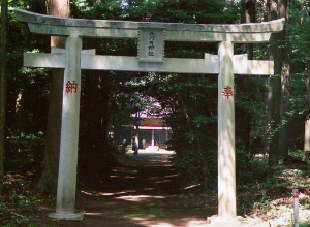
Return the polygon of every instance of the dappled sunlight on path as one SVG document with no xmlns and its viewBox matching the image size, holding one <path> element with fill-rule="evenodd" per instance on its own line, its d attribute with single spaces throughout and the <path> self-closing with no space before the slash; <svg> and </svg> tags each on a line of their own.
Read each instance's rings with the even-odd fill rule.
<svg viewBox="0 0 310 227">
<path fill-rule="evenodd" d="M 128 226 L 147 227 L 210 226 L 207 222 L 207 218 L 217 213 L 216 201 L 208 201 L 203 197 L 195 196 L 190 190 L 196 190 L 201 185 L 185 185 L 181 174 L 171 165 L 171 156 L 173 152 L 150 153 L 143 151 L 139 151 L 138 161 L 132 160 L 132 153 L 129 153 L 125 156 L 117 156 L 121 166 L 113 168 L 109 178 L 98 182 L 96 189 L 84 187 L 77 192 L 76 201 L 76 213 L 84 213 L 85 217 L 83 222 L 60 221 L 56 222 L 46 218 L 48 214 L 54 211 L 54 203 L 41 205 L 41 210 L 42 224 L 49 226 L 92 226 L 123 227 Z"/>
</svg>

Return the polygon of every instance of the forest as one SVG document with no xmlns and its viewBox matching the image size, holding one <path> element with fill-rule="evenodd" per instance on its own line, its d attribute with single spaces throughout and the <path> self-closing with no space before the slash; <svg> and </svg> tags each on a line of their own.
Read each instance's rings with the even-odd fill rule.
<svg viewBox="0 0 310 227">
<path fill-rule="evenodd" d="M 275 75 L 235 76 L 236 143 L 238 215 L 267 222 L 280 217 L 291 208 L 291 188 L 298 188 L 300 192 L 300 226 L 310 226 L 310 118 L 310 63 L 308 55 L 310 51 L 310 1 L 304 0 L 118 0 L 1 0 L 0 91 L 0 226 L 41 226 L 37 220 L 38 203 L 55 200 L 57 187 L 63 82 L 63 69 L 29 68 L 23 66 L 23 53 L 51 53 L 51 47 L 65 48 L 65 37 L 45 36 L 31 33 L 27 25 L 17 21 L 13 9 L 14 7 L 52 16 L 77 19 L 131 21 L 195 24 L 231 24 L 260 23 L 285 18 L 285 29 L 281 32 L 274 34 L 269 43 L 243 44 L 234 43 L 235 54 L 247 54 L 249 60 L 273 60 L 275 64 Z M 82 70 L 79 148 L 77 176 L 77 191 L 85 188 L 97 190 L 101 181 L 108 182 L 115 168 L 122 168 L 124 160 L 118 149 L 127 125 L 139 125 L 139 119 L 130 117 L 157 102 L 161 106 L 152 110 L 156 116 L 166 109 L 172 110 L 159 116 L 173 129 L 166 146 L 175 153 L 170 159 L 174 169 L 181 174 L 180 183 L 183 188 L 192 185 L 199 185 L 191 194 L 184 191 L 175 195 L 186 206 L 194 198 L 204 203 L 204 209 L 210 207 L 217 191 L 217 95 L 217 75 L 168 73 Z M 125 56 L 137 56 L 137 40 L 84 38 L 83 49 L 95 49 L 97 55 Z M 179 42 L 165 41 L 165 58 L 188 58 L 203 59 L 205 53 L 217 54 L 217 43 L 203 42 Z M 282 223 L 274 226 L 288 226 L 293 223 L 290 216 Z M 111 143 L 110 136 L 112 132 L 118 144 Z M 194 207 L 197 213 L 201 207 Z"/>
</svg>

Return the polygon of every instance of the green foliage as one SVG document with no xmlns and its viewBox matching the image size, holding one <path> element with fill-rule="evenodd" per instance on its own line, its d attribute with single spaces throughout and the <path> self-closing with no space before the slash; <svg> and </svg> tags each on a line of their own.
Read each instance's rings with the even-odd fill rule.
<svg viewBox="0 0 310 227">
<path fill-rule="evenodd" d="M 179 1 L 164 0 L 144 1 L 108 1 L 102 2 L 79 0 L 73 0 L 72 9 L 71 11 L 74 18 L 80 18 L 114 20 L 142 21 L 146 20 L 150 21 L 176 23 L 186 23 L 209 24 L 235 23 L 238 17 L 238 8 L 233 7 L 229 10 L 223 10 L 226 6 L 226 1 L 206 0 L 201 1 L 196 0 L 188 1 L 183 0 Z"/>
<path fill-rule="evenodd" d="M 171 108 L 172 112 L 165 116 L 167 123 L 174 129 L 169 144 L 177 153 L 174 159 L 174 164 L 184 171 L 189 178 L 197 182 L 214 182 L 216 174 L 217 138 L 217 79 L 215 75 L 202 75 L 124 72 L 104 72 L 98 95 L 101 99 L 98 105 L 98 111 L 105 111 L 104 119 L 108 121 L 108 130 L 114 130 L 120 139 L 123 131 L 121 126 L 135 123 L 129 118 L 130 114 L 140 111 L 146 104 L 150 102 L 149 97 L 153 97 L 160 103 L 162 108 Z M 17 22 L 14 14 L 10 10 L 9 54 L 8 105 L 7 130 L 9 135 L 7 140 L 9 151 L 6 157 L 10 165 L 14 166 L 12 160 L 20 155 L 29 158 L 30 162 L 38 164 L 42 157 L 42 150 L 46 132 L 49 92 L 49 70 L 22 68 L 23 51 L 49 52 L 49 39 L 30 33 L 26 25 Z M 72 18 L 104 20 L 144 21 L 159 22 L 201 24 L 215 24 L 238 23 L 240 16 L 240 4 L 228 7 L 226 1 L 206 0 L 180 0 L 120 1 L 72 0 L 71 5 Z M 291 24 L 286 26 L 289 42 L 280 43 L 291 48 L 291 84 L 292 94 L 290 98 L 291 109 L 281 124 L 294 122 L 294 136 L 291 136 L 292 145 L 302 146 L 303 123 L 308 111 L 308 104 L 304 96 L 305 80 L 305 68 L 308 61 L 309 51 L 309 23 L 306 10 L 300 10 L 298 1 L 292 1 L 291 13 L 292 17 Z M 251 129 L 251 139 L 259 136 L 271 138 L 275 130 L 264 131 L 265 109 L 265 94 L 268 90 L 263 77 L 252 78 L 251 91 L 247 93 L 241 92 L 236 93 L 236 105 L 244 114 L 242 118 L 236 118 L 236 125 L 238 130 L 242 130 L 244 121 L 249 121 Z M 137 56 L 136 40 L 90 39 L 84 39 L 84 47 L 95 46 L 97 54 L 108 55 Z M 202 43 L 176 42 L 166 41 L 165 46 L 165 56 L 183 58 L 204 58 L 204 53 L 217 53 L 217 46 L 213 43 Z M 240 182 L 244 182 L 246 178 L 251 178 L 254 172 L 263 168 L 249 162 L 248 155 L 244 141 L 238 136 L 237 141 L 238 178 Z M 22 8 L 44 13 L 44 4 L 37 0 L 27 1 L 10 1 L 10 6 Z M 83 76 L 81 123 L 81 137 L 87 134 L 88 116 L 84 112 L 86 108 L 85 93 L 85 83 L 87 79 Z M 268 59 L 265 47 L 257 44 L 254 49 L 254 59 Z M 263 177 L 266 172 L 262 171 L 257 175 Z M 302 24 L 300 19 L 301 15 L 305 17 Z M 261 6 L 264 1 L 257 1 Z M 259 8 L 262 14 L 265 9 Z M 240 52 L 237 47 L 235 52 Z"/>
<path fill-rule="evenodd" d="M 36 218 L 35 213 L 38 212 L 31 207 L 42 200 L 39 196 L 29 192 L 27 186 L 23 184 L 22 180 L 14 180 L 16 181 L 7 182 L 5 186 L 6 188 L 10 188 L 10 191 L 0 196 L 0 225 L 4 227 L 19 227 L 17 226 L 33 227 L 40 226 L 33 223 Z"/>
<path fill-rule="evenodd" d="M 193 181 L 214 182 L 216 174 L 217 136 L 217 93 L 216 76 L 167 74 L 149 74 L 126 73 L 126 77 L 123 73 L 110 72 L 110 85 L 104 87 L 104 92 L 109 92 L 109 114 L 113 116 L 110 124 L 115 129 L 116 125 L 125 124 L 125 115 L 131 113 L 133 106 L 142 108 L 147 100 L 139 98 L 139 94 L 133 92 L 135 88 L 144 98 L 153 97 L 158 101 L 163 109 L 169 108 L 173 111 L 164 117 L 168 125 L 172 127 L 173 131 L 169 145 L 178 152 L 173 161 Z M 228 7 L 225 1 L 206 0 L 180 1 L 157 0 L 151 1 L 108 1 L 102 2 L 74 0 L 72 14 L 74 18 L 140 21 L 203 24 L 210 23 L 214 24 L 235 23 L 239 17 L 239 5 Z M 204 58 L 204 52 L 216 53 L 217 49 L 216 45 L 207 43 L 172 42 L 166 41 L 165 46 L 165 56 L 183 58 Z M 108 40 L 98 40 L 99 54 L 131 56 L 136 56 L 136 41 Z M 134 105 L 130 104 L 136 102 Z"/>
<path fill-rule="evenodd" d="M 23 68 L 23 52 L 46 52 L 48 48 L 47 43 L 49 44 L 48 39 L 44 37 L 30 33 L 27 25 L 18 22 L 15 15 L 11 9 L 8 13 L 9 27 L 8 37 L 7 72 L 7 92 L 6 96 L 7 104 L 6 111 L 6 147 L 4 169 L 8 171 L 15 168 L 25 169 L 39 172 L 42 159 L 42 153 L 44 145 L 44 139 L 46 131 L 49 93 L 49 70 Z M 17 7 L 44 13 L 44 4 L 36 0 L 30 1 L 9 1 L 9 7 Z"/>
<path fill-rule="evenodd" d="M 217 116 L 216 98 L 217 94 L 216 77 L 212 79 L 202 75 L 188 75 L 141 73 L 108 72 L 105 78 L 104 92 L 109 94 L 106 100 L 108 111 L 110 117 L 109 124 L 114 133 L 121 135 L 121 130 L 119 126 L 129 124 L 129 114 L 139 110 L 148 102 L 148 97 L 153 97 L 160 102 L 162 109 L 173 108 L 173 113 L 166 117 L 167 122 L 173 129 L 172 139 L 169 143 L 177 152 L 175 159 L 175 164 L 186 172 L 189 178 L 199 181 L 209 179 L 211 183 L 216 173 L 216 140 Z M 223 10 L 226 6 L 226 1 L 169 1 L 165 0 L 145 1 L 108 1 L 104 2 L 73 0 L 72 18 L 118 20 L 181 23 L 235 23 L 238 17 L 237 8 L 232 7 L 228 10 Z M 216 45 L 207 43 L 171 42 L 165 42 L 165 57 L 204 58 L 204 52 L 216 53 Z M 97 42 L 97 54 L 136 56 L 136 40 L 93 40 L 89 42 Z"/>
<path fill-rule="evenodd" d="M 205 150 L 201 149 L 197 150 L 191 149 L 187 149 L 180 152 L 174 157 L 174 162 L 178 168 L 182 169 L 186 178 L 187 183 L 195 183 L 199 182 L 204 184 L 206 186 L 214 186 L 216 175 L 217 177 L 217 170 L 216 168 L 217 164 L 216 160 L 217 160 L 217 150 Z"/>
<path fill-rule="evenodd" d="M 214 81 L 216 77 L 201 75 L 160 75 L 165 79 L 146 83 L 144 90 L 144 94 L 154 97 L 160 102 L 162 109 L 168 108 L 173 111 L 166 113 L 165 118 L 167 124 L 172 127 L 173 131 L 169 145 L 177 152 L 173 160 L 174 164 L 183 171 L 185 175 L 195 183 L 200 182 L 206 185 L 212 185 L 217 172 L 216 170 L 217 142 L 216 136 L 217 132 L 217 118 L 216 114 L 217 110 L 216 98 L 217 94 L 217 87 Z"/>
<path fill-rule="evenodd" d="M 302 211 L 308 211 L 309 196 L 307 192 L 302 189 L 309 187 L 309 183 L 307 179 L 309 175 L 309 167 L 306 165 L 296 165 L 290 166 L 280 165 L 276 168 L 271 168 L 268 164 L 268 156 L 260 155 L 256 155 L 245 171 L 251 171 L 252 175 L 240 183 L 238 182 L 237 187 L 239 192 L 238 201 L 238 213 L 253 218 L 259 218 L 265 221 L 270 220 L 271 217 L 276 225 L 287 226 L 291 223 L 292 201 L 291 197 L 292 195 L 292 188 L 300 188 L 300 202 L 300 211 L 299 215 L 301 223 L 308 223 L 308 213 Z M 289 154 L 294 157 L 300 157 L 301 151 L 296 152 L 290 151 Z M 242 196 L 248 193 L 252 195 L 242 198 Z M 290 218 L 285 219 L 286 216 Z"/>
<path fill-rule="evenodd" d="M 101 78 L 100 90 L 97 94 L 101 98 L 97 111 L 103 111 L 103 119 L 108 121 L 108 130 L 113 130 L 121 139 L 122 125 L 136 124 L 130 118 L 130 114 L 138 112 L 154 98 L 161 104 L 162 109 L 171 108 L 172 112 L 168 113 L 165 117 L 167 123 L 174 130 L 168 145 L 177 152 L 172 162 L 187 176 L 187 180 L 207 186 L 215 186 L 217 170 L 217 75 L 203 75 L 125 72 L 103 72 Z M 22 68 L 23 52 L 49 52 L 49 40 L 41 36 L 30 33 L 27 26 L 16 21 L 15 15 L 9 11 L 8 82 L 7 149 L 5 156 L 6 170 L 19 168 L 36 172 L 40 170 L 46 132 L 50 79 L 49 70 Z M 238 4 L 228 8 L 225 1 L 207 0 L 138 0 L 116 1 L 110 0 L 99 2 L 95 0 L 72 0 L 71 5 L 71 13 L 73 18 L 85 19 L 139 21 L 198 24 L 211 24 L 239 23 L 240 8 Z M 288 38 L 285 42 L 280 43 L 281 47 L 290 47 L 290 75 L 291 95 L 290 99 L 291 111 L 287 113 L 281 125 L 291 123 L 290 145 L 295 149 L 303 146 L 304 121 L 309 113 L 309 104 L 305 97 L 306 68 L 309 61 L 310 39 L 309 5 L 301 9 L 300 7 L 304 1 L 291 1 L 290 23 L 285 26 Z M 284 184 L 282 178 L 275 178 L 276 174 L 282 177 L 309 177 L 309 169 L 280 170 L 270 168 L 266 160 L 249 160 L 249 152 L 241 138 L 237 137 L 237 179 L 238 189 L 250 190 L 253 186 L 261 189 Z M 263 77 L 252 78 L 251 92 L 237 92 L 235 97 L 236 105 L 245 115 L 236 118 L 236 126 L 242 129 L 244 121 L 250 121 L 251 139 L 260 136 L 269 139 L 273 136 L 275 130 L 264 130 L 265 112 L 265 94 L 268 90 Z M 17 197 L 13 193 L 0 197 L 0 223 L 4 226 L 31 226 L 32 215 L 20 215 L 19 209 L 27 209 L 36 199 L 30 199 L 24 193 Z M 97 55 L 137 56 L 136 40 L 84 39 L 84 47 L 95 46 Z M 213 43 L 194 43 L 165 41 L 165 56 L 183 58 L 204 58 L 204 53 L 217 53 L 217 46 Z M 36 0 L 20 1 L 9 1 L 10 7 L 17 7 L 45 14 L 43 1 Z M 85 136 L 89 116 L 85 114 L 85 83 L 87 79 L 83 76 L 81 120 L 81 137 Z M 270 212 L 276 207 L 268 193 L 261 192 L 257 204 L 263 211 Z M 161 209 L 152 209 L 146 212 L 133 210 L 132 216 L 155 217 L 165 217 Z M 254 49 L 254 60 L 265 60 L 269 58 L 265 45 L 257 44 Z M 290 182 L 290 186 L 307 187 L 303 181 Z M 10 184 L 23 188 L 23 182 L 15 181 Z M 269 16 L 262 6 L 259 10 L 261 16 Z M 236 45 L 236 53 L 241 52 Z M 263 0 L 256 3 L 263 5 Z M 303 209 L 310 209 L 307 205 Z"/>
<path fill-rule="evenodd" d="M 43 132 L 36 135 L 32 134 L 28 134 L 19 136 L 15 136 L 12 134 L 7 137 L 8 144 L 5 156 L 5 166 L 6 170 L 18 169 L 22 170 L 26 170 L 40 173 L 39 172 L 41 169 L 41 162 L 43 159 L 43 150 L 45 143 Z"/>
</svg>

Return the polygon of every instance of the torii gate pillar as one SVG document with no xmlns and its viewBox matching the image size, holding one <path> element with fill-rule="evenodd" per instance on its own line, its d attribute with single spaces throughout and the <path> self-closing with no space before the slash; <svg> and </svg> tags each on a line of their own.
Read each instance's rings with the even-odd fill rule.
<svg viewBox="0 0 310 227">
<path fill-rule="evenodd" d="M 77 36 L 67 36 L 66 41 L 65 57 L 64 84 L 63 94 L 62 117 L 60 151 L 59 172 L 57 193 L 56 214 L 50 214 L 49 217 L 60 220 L 83 220 L 83 214 L 74 214 L 76 181 L 76 173 L 78 156 L 80 112 L 80 100 L 81 88 L 79 87 L 81 84 L 81 64 L 82 42 L 82 38 Z"/>
<path fill-rule="evenodd" d="M 219 217 L 237 217 L 236 188 L 235 147 L 235 117 L 234 94 L 232 93 L 234 90 L 234 76 L 233 67 L 234 47 L 234 43 L 229 41 L 223 41 L 219 43 L 218 51 L 219 63 L 218 90 L 218 213 Z M 225 88 L 228 93 L 225 95 L 222 93 Z"/>
</svg>

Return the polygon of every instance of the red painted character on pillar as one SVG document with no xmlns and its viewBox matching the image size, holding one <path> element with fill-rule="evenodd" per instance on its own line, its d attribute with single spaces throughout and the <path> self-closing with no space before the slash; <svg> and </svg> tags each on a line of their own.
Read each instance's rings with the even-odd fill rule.
<svg viewBox="0 0 310 227">
<path fill-rule="evenodd" d="M 232 92 L 231 87 L 228 86 L 223 89 L 224 91 L 222 93 L 223 96 L 227 97 L 228 100 L 229 96 L 233 96 L 233 90 Z"/>
<path fill-rule="evenodd" d="M 74 80 L 72 83 L 69 81 L 68 81 L 66 85 L 66 93 L 72 93 L 73 88 L 74 89 L 74 93 L 77 93 L 78 91 L 78 84 L 76 84 Z"/>
</svg>

